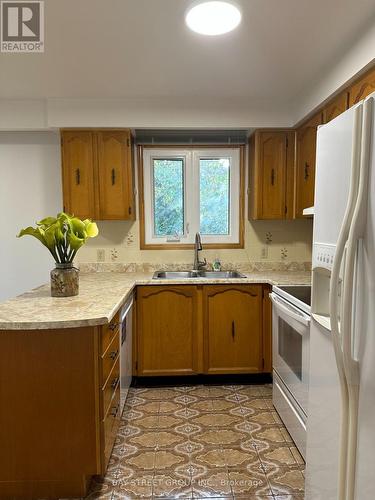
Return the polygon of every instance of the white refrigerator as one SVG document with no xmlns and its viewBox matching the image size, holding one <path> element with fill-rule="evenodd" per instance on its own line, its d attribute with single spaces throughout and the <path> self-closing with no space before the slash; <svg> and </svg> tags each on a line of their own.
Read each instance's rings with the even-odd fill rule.
<svg viewBox="0 0 375 500">
<path fill-rule="evenodd" d="M 312 317 L 310 337 L 310 382 L 308 408 L 305 500 L 372 500 L 375 496 L 375 150 L 374 93 L 329 123 L 318 128 L 317 139 L 317 157 L 315 191 L 313 255 Z"/>
</svg>

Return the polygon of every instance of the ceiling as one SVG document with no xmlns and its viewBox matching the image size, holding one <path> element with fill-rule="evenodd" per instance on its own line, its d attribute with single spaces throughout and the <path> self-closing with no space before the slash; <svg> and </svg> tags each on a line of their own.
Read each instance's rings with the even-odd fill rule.
<svg viewBox="0 0 375 500">
<path fill-rule="evenodd" d="M 44 54 L 0 54 L 0 98 L 74 98 L 179 99 L 236 100 L 258 105 L 263 103 L 275 107 L 292 102 L 294 98 L 310 88 L 345 52 L 375 18 L 375 0 L 237 0 L 243 11 L 243 20 L 239 28 L 233 32 L 219 37 L 205 37 L 189 31 L 184 24 L 184 13 L 191 0 L 45 0 L 45 25 L 46 33 Z"/>
</svg>

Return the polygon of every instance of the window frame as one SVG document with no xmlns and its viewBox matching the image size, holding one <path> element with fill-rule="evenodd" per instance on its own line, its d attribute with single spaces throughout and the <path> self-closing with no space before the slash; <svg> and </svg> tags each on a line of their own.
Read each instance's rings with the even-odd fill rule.
<svg viewBox="0 0 375 500">
<path fill-rule="evenodd" d="M 197 145 L 191 146 L 181 145 L 138 145 L 137 149 L 140 217 L 140 249 L 189 249 L 194 247 L 194 237 L 199 228 L 200 203 L 199 191 L 193 187 L 199 184 L 199 158 L 231 157 L 230 186 L 230 235 L 202 235 L 202 242 L 206 248 L 244 248 L 244 203 L 245 199 L 244 186 L 244 161 L 245 145 L 232 144 L 234 145 Z M 172 157 L 184 158 L 184 233 L 179 240 L 175 241 L 166 238 L 156 237 L 152 234 L 154 225 L 153 210 L 153 186 L 151 177 L 152 165 L 152 159 L 157 158 L 164 159 Z M 192 174 L 188 175 L 188 168 L 192 168 Z M 145 214 L 150 214 L 151 218 L 145 219 Z M 232 167 L 238 165 L 237 169 Z"/>
</svg>

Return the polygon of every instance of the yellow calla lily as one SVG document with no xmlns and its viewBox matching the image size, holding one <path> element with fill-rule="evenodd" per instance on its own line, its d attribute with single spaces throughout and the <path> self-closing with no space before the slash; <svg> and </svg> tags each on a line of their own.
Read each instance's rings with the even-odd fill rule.
<svg viewBox="0 0 375 500">
<path fill-rule="evenodd" d="M 29 235 L 38 239 L 43 245 L 47 247 L 57 263 L 71 263 L 80 247 L 90 238 L 96 237 L 99 233 L 97 224 L 89 219 L 83 221 L 77 217 L 61 212 L 55 217 L 47 217 L 37 222 L 37 227 L 27 227 L 19 232 L 18 237 Z"/>
</svg>

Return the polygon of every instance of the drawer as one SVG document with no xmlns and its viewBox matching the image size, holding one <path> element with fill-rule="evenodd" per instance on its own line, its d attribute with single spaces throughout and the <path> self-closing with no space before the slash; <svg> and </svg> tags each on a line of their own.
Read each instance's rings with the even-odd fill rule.
<svg viewBox="0 0 375 500">
<path fill-rule="evenodd" d="M 119 330 L 119 311 L 114 317 L 109 324 L 105 325 L 102 326 L 102 353 L 104 353 L 107 349 L 116 334 L 118 334 Z"/>
<path fill-rule="evenodd" d="M 108 463 L 117 434 L 121 417 L 119 407 L 120 409 L 120 388 L 118 384 L 107 412 L 103 421 L 104 447 L 104 467 L 102 473 L 104 474 L 107 467 Z"/>
<path fill-rule="evenodd" d="M 273 404 L 288 431 L 304 459 L 306 459 L 306 425 L 307 417 L 279 377 L 274 370 L 273 375 Z"/>
<path fill-rule="evenodd" d="M 103 404 L 103 415 L 106 415 L 110 404 L 118 385 L 120 379 L 119 364 L 119 356 L 117 359 L 109 376 L 102 390 Z"/>
<path fill-rule="evenodd" d="M 106 382 L 108 377 L 118 357 L 119 353 L 119 335 L 115 335 L 112 339 L 110 344 L 105 352 L 102 356 L 102 379 L 101 383 L 103 387 Z"/>
</svg>

